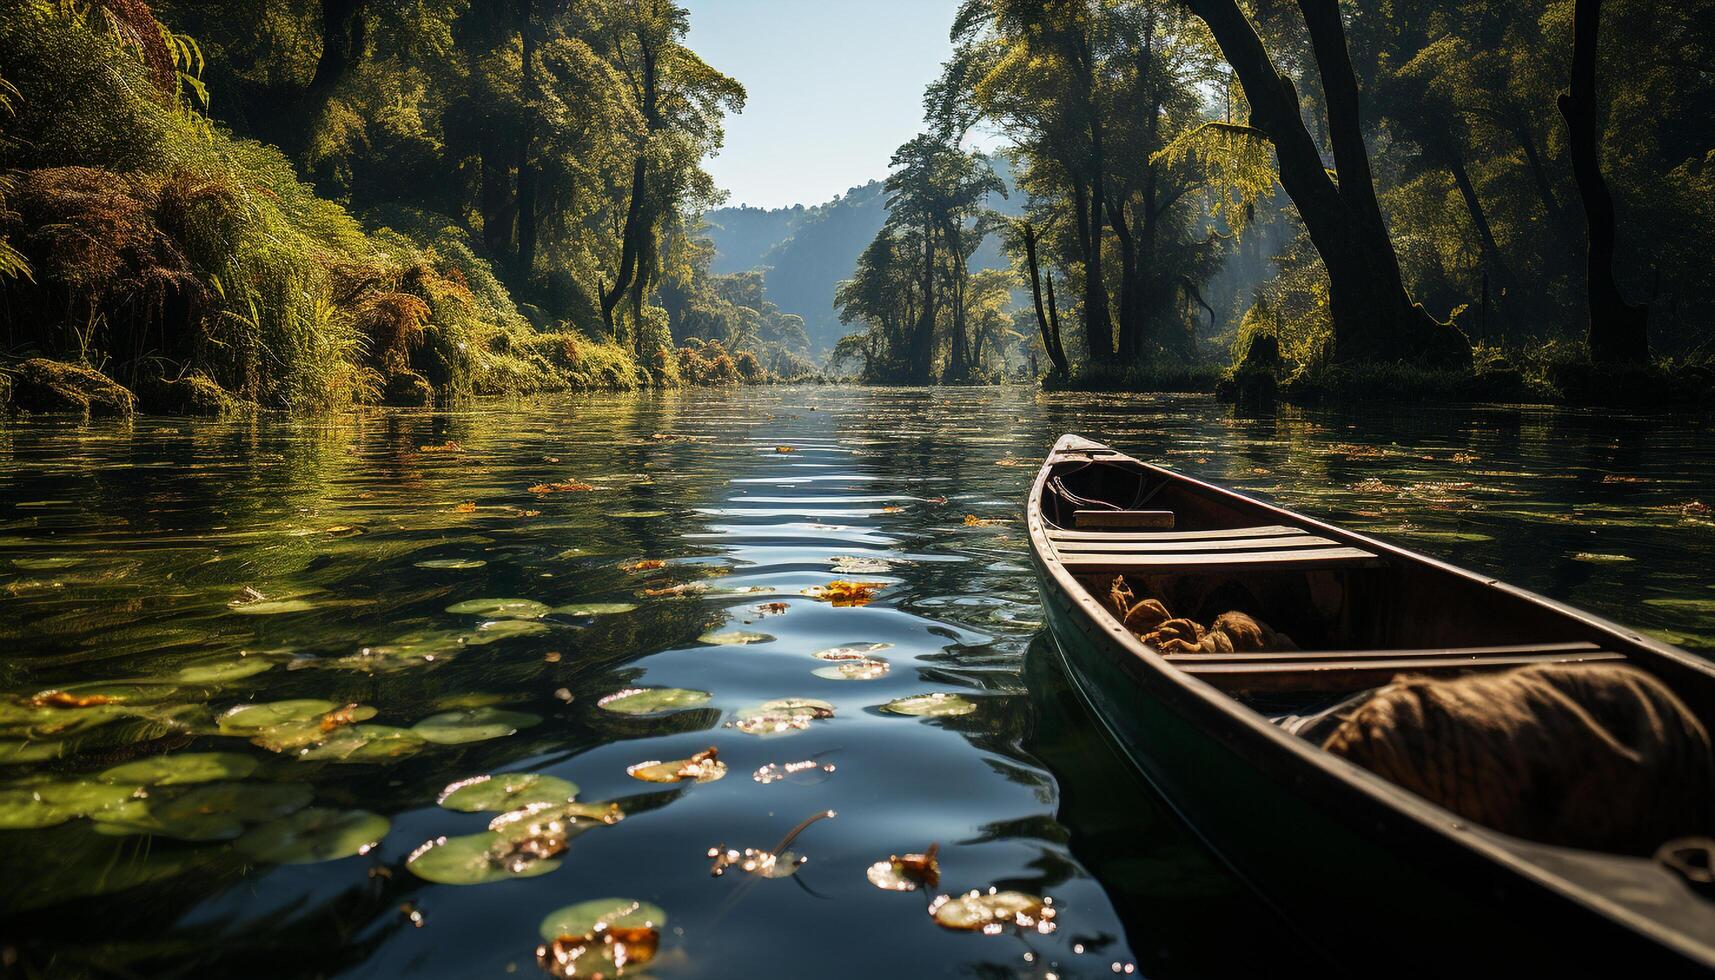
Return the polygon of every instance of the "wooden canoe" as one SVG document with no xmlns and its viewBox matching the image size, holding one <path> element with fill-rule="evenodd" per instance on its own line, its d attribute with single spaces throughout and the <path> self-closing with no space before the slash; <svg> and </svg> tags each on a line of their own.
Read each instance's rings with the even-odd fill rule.
<svg viewBox="0 0 1715 980">
<path fill-rule="evenodd" d="M 1531 843 L 1478 826 L 1286 731 L 1275 713 L 1307 691 L 1326 697 L 1376 686 L 1403 671 L 1449 674 L 1534 663 L 1624 661 L 1662 679 L 1710 726 L 1715 717 L 1715 667 L 1616 624 L 1515 587 L 1137 460 L 1084 438 L 1066 436 L 1057 443 L 1030 491 L 1026 523 L 1050 631 L 1075 687 L 1114 741 L 1208 845 L 1330 957 L 1365 974 L 1458 976 L 1524 975 L 1707 976 L 1715 973 L 1715 904 L 1655 861 Z M 1130 633 L 1086 587 L 1115 573 L 1167 596 L 1239 589 L 1307 653 L 1164 656 Z"/>
</svg>

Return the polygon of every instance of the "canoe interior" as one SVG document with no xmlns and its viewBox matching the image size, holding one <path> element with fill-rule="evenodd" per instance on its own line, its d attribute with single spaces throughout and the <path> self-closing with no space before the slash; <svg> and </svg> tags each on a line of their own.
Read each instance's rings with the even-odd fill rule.
<svg viewBox="0 0 1715 980">
<path fill-rule="evenodd" d="M 1582 643 L 1617 654 L 1668 683 L 1711 729 L 1715 729 L 1715 674 L 1691 657 L 1599 619 L 1463 571 L 1101 449 L 1095 452 L 1058 452 L 1049 465 L 1040 498 L 1041 519 L 1051 538 L 1063 536 L 1056 553 L 1069 567 L 1093 556 L 1114 557 L 1113 567 L 1076 571 L 1075 579 L 1105 605 L 1108 584 L 1121 573 L 1137 596 L 1159 597 L 1173 614 L 1206 624 L 1229 609 L 1245 612 L 1291 638 L 1301 651 L 1372 651 L 1474 648 Z M 1268 564 L 1200 570 L 1195 566 L 1127 567 L 1126 552 L 1167 550 L 1199 555 L 1199 549 L 1239 541 L 1281 542 L 1271 528 L 1287 529 L 1327 546 L 1363 549 L 1377 560 L 1307 568 Z M 1096 531 L 1079 526 L 1074 515 L 1090 509 L 1090 500 L 1128 510 L 1170 511 L 1173 516 L 1172 532 Z M 1284 710 L 1279 697 L 1268 697 L 1260 710 Z M 1209 534 L 1242 530 L 1259 537 L 1245 538 Z M 1374 685 L 1355 682 L 1352 691 Z"/>
</svg>

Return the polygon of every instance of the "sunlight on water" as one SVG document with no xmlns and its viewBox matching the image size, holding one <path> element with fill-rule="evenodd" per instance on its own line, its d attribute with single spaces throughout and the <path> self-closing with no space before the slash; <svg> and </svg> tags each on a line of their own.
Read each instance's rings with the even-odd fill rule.
<svg viewBox="0 0 1715 980">
<path fill-rule="evenodd" d="M 661 976 L 949 974 L 1042 977 L 1231 973 L 1309 957 L 1115 760 L 1067 692 L 1042 628 L 1018 510 L 1035 467 L 1057 434 L 1070 430 L 1550 594 L 1698 651 L 1715 647 L 1715 447 L 1705 422 L 1549 410 L 1465 409 L 1362 418 L 1296 412 L 1252 420 L 1198 398 L 1048 395 L 1018 390 L 883 391 L 786 389 L 549 401 L 452 413 L 377 413 L 334 422 L 142 420 L 128 426 L 31 419 L 0 426 L 0 770 L 0 849 L 6 941 L 25 963 L 72 973 L 183 968 L 265 975 L 423 976 L 532 975 L 549 912 L 610 895 L 668 916 L 650 972 Z M 937 928 L 930 901 L 992 888 L 1052 899 L 1055 928 Z M 867 870 L 939 842 L 939 891 L 876 888 Z M 771 873 L 710 875 L 710 849 L 752 856 Z M 1237 927 L 1256 941 L 1244 950 L 1219 940 Z"/>
</svg>

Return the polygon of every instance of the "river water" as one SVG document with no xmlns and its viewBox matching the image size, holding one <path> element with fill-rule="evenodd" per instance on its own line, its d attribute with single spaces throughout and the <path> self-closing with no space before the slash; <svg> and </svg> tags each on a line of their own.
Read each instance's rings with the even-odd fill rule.
<svg viewBox="0 0 1715 980">
<path fill-rule="evenodd" d="M 1073 699 L 1042 628 L 1019 512 L 1036 463 L 1067 430 L 1478 569 L 1640 627 L 1692 650 L 1715 650 L 1715 463 L 1709 419 L 1500 407 L 1427 409 L 1363 416 L 1292 411 L 1246 418 L 1201 397 L 1042 394 L 1022 389 L 934 391 L 801 388 L 546 400 L 449 412 L 379 412 L 317 423 L 280 418 L 87 425 L 40 418 L 0 424 L 0 810 L 0 953 L 24 975 L 538 976 L 534 951 L 555 910 L 596 899 L 666 914 L 652 976 L 1208 977 L 1296 969 L 1331 970 L 1216 862 L 1117 760 Z M 925 913 L 935 896 L 991 887 L 1053 898 L 1053 931 L 952 932 Z M 572 792 L 588 804 L 532 852 L 489 821 L 528 802 L 563 802 Z M 939 886 L 907 892 L 875 888 L 866 868 L 938 842 Z M 627 774 L 637 763 L 686 759 L 715 746 L 723 779 L 657 783 Z M 713 876 L 711 850 L 787 850 L 770 877 L 735 866 Z M 869 604 L 838 604 L 816 590 L 837 579 L 878 585 Z"/>
</svg>

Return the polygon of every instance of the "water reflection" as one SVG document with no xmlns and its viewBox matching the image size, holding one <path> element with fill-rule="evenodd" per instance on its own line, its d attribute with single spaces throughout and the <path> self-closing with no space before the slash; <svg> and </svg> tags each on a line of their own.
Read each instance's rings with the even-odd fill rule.
<svg viewBox="0 0 1715 980">
<path fill-rule="evenodd" d="M 1715 646 L 1714 527 L 1706 509 L 1715 458 L 1705 422 L 1504 408 L 1353 418 L 1301 413 L 1243 419 L 1200 399 L 1041 395 L 1017 390 L 928 392 L 809 389 L 560 400 L 451 413 L 388 412 L 314 424 L 278 419 L 79 427 L 35 419 L 0 427 L 0 688 L 18 698 L 90 682 L 151 680 L 158 696 L 38 718 L 16 702 L 0 720 L 0 794 L 85 780 L 116 764 L 172 752 L 243 752 L 260 765 L 237 785 L 309 784 L 317 807 L 374 811 L 392 828 L 370 853 L 315 865 L 255 866 L 228 842 L 106 835 L 92 815 L 0 834 L 4 935 L 28 970 L 59 975 L 128 971 L 363 976 L 528 974 L 542 916 L 583 899 L 625 895 L 666 908 L 672 922 L 651 973 L 664 976 L 921 974 L 1107 976 L 1116 962 L 1159 976 L 1218 976 L 1309 957 L 1108 753 L 1069 697 L 1046 652 L 1017 509 L 1037 461 L 1058 433 L 1073 430 L 1514 580 L 1701 647 Z M 436 806 L 448 783 L 492 772 L 535 772 L 578 784 L 580 802 L 617 801 L 627 818 L 568 841 L 557 871 L 476 886 L 429 885 L 405 861 L 426 840 L 480 833 L 492 816 Z M 389 763 L 307 761 L 220 733 L 218 714 L 236 705 L 297 699 L 375 708 L 370 724 L 410 732 L 428 716 L 483 707 L 541 719 L 512 733 L 449 745 L 426 741 Z M 988 937 L 939 930 L 924 912 L 931 895 L 881 892 L 864 878 L 870 863 L 938 843 L 944 891 L 994 886 L 1054 897 L 1058 932 Z M 710 845 L 767 846 L 800 819 L 835 809 L 792 846 L 810 860 L 788 880 L 708 876 Z M 648 791 L 626 771 L 640 761 L 688 759 L 714 744 L 730 777 Z M 759 737 L 732 726 L 741 713 L 780 699 L 816 699 L 833 707 L 788 735 Z M 632 716 L 598 708 L 601 697 L 632 687 L 709 691 L 706 705 Z M 974 712 L 913 717 L 878 710 L 894 700 L 938 692 L 970 699 Z M 839 606 L 805 594 L 838 579 L 877 583 L 876 602 Z M 843 678 L 813 653 L 858 647 L 889 666 Z M 45 820 L 40 810 L 0 808 L 0 820 Z M 762 634 L 754 643 L 710 642 L 731 633 Z"/>
</svg>

